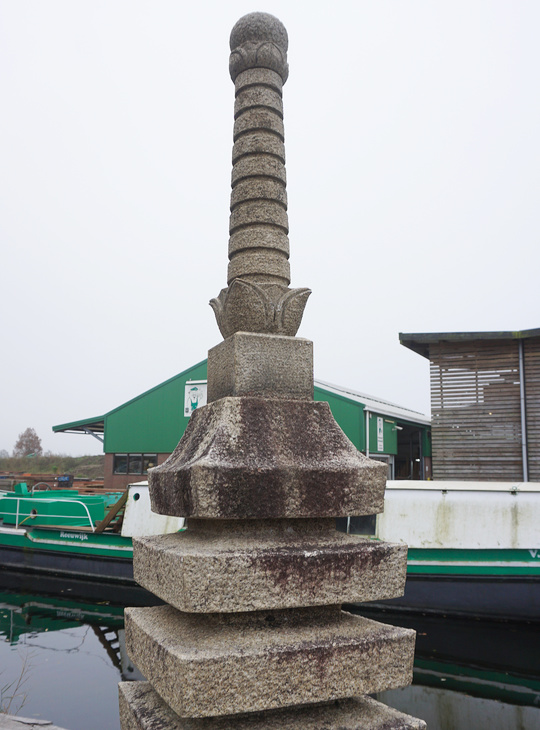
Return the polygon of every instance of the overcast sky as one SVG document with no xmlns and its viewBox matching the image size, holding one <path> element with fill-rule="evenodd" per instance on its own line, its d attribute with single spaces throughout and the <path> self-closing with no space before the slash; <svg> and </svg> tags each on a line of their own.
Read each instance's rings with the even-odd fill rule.
<svg viewBox="0 0 540 730">
<path fill-rule="evenodd" d="M 398 332 L 509 330 L 539 327 L 540 199 L 540 3 L 536 0 L 412 0 L 245 2 L 238 1 L 0 0 L 1 314 L 0 449 L 11 451 L 19 433 L 29 426 L 36 428 L 46 450 L 73 454 L 100 453 L 101 445 L 90 436 L 52 435 L 52 425 L 102 414 L 201 360 L 221 338 L 208 302 L 226 283 L 234 88 L 228 74 L 229 32 L 238 18 L 254 9 L 272 13 L 282 19 L 289 33 L 290 77 L 284 89 L 292 286 L 313 288 L 298 335 L 315 341 L 315 377 L 429 413 L 429 363 L 399 344 Z"/>
</svg>

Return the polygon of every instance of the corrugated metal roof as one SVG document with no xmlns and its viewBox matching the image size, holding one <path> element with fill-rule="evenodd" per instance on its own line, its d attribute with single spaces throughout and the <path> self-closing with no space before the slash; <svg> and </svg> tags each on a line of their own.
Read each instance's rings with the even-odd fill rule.
<svg viewBox="0 0 540 730">
<path fill-rule="evenodd" d="M 526 339 L 536 337 L 540 337 L 540 328 L 517 331 L 468 332 L 417 333 L 399 333 L 399 339 L 401 344 L 408 348 L 429 359 L 429 344 L 434 344 L 442 341 L 449 342 L 460 342 L 480 340 L 513 340 Z"/>
<path fill-rule="evenodd" d="M 398 405 L 376 397 L 371 396 L 346 388 L 315 379 L 315 386 L 353 401 L 362 404 L 368 411 L 399 419 L 427 425 L 431 425 L 431 419 L 424 414 Z"/>
<path fill-rule="evenodd" d="M 52 428 L 53 432 L 82 433 L 86 433 L 89 431 L 95 433 L 104 433 L 104 424 L 105 416 L 99 416 L 95 417 L 89 418 L 58 425 Z"/>
</svg>

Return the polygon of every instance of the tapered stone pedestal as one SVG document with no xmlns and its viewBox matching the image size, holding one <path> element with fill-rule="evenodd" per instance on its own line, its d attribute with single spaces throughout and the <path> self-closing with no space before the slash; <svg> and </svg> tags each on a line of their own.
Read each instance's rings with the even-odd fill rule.
<svg viewBox="0 0 540 730">
<path fill-rule="evenodd" d="M 328 403 L 254 397 L 225 397 L 195 411 L 181 440 L 172 455 L 150 473 L 152 510 L 163 514 L 214 519 L 299 518 L 372 514 L 383 510 L 386 466 L 367 458 L 354 447 L 334 420 Z"/>
</svg>

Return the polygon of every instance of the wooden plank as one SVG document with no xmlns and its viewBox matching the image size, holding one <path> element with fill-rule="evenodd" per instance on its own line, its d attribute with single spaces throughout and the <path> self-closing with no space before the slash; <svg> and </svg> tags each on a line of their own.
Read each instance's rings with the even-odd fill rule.
<svg viewBox="0 0 540 730">
<path fill-rule="evenodd" d="M 106 515 L 104 519 L 97 524 L 95 531 L 95 533 L 102 533 L 105 529 L 113 520 L 117 515 L 122 508 L 124 507 L 128 497 L 128 490 L 126 490 L 118 501 L 114 504 Z"/>
</svg>

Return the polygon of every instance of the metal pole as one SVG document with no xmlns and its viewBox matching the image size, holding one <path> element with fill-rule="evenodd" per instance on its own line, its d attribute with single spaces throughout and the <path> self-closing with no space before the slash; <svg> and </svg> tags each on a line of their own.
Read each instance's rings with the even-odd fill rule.
<svg viewBox="0 0 540 730">
<path fill-rule="evenodd" d="M 522 447 L 523 482 L 529 482 L 528 469 L 528 457 L 527 434 L 526 411 L 525 388 L 524 354 L 523 340 L 519 339 L 519 365 L 520 387 L 520 405 L 521 423 Z"/>
</svg>

